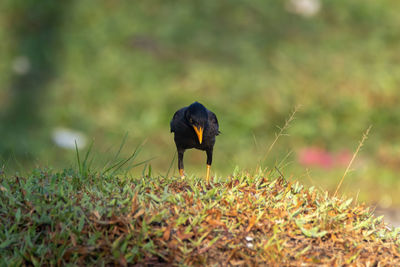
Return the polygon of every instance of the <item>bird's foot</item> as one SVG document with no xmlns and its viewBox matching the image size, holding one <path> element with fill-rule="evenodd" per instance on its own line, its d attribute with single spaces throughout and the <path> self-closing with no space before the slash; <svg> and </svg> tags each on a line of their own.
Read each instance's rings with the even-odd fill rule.
<svg viewBox="0 0 400 267">
<path fill-rule="evenodd" d="M 184 179 L 186 175 L 185 174 L 184 170 L 183 169 L 179 169 L 179 173 L 181 177 L 181 179 Z"/>
<path fill-rule="evenodd" d="M 209 184 L 207 184 L 206 183 L 205 188 L 204 194 L 208 193 L 206 192 L 208 191 L 212 189 L 213 189 L 213 185 Z"/>
<path fill-rule="evenodd" d="M 210 185 L 210 173 L 211 165 L 208 165 L 207 163 L 207 165 L 206 180 L 208 185 Z"/>
</svg>

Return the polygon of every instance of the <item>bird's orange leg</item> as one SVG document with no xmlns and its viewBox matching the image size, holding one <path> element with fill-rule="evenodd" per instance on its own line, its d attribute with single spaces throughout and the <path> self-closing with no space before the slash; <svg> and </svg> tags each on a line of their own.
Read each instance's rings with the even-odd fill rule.
<svg viewBox="0 0 400 267">
<path fill-rule="evenodd" d="M 179 173 L 182 179 L 183 179 L 185 175 L 184 170 L 183 159 L 184 153 L 184 149 L 178 148 L 178 165 Z"/>
<path fill-rule="evenodd" d="M 185 169 L 179 169 L 179 173 L 182 179 L 185 177 L 184 170 Z"/>
<path fill-rule="evenodd" d="M 210 184 L 209 179 L 210 181 L 210 173 L 211 165 L 208 165 L 207 163 L 207 166 L 206 179 L 208 186 Z"/>
</svg>

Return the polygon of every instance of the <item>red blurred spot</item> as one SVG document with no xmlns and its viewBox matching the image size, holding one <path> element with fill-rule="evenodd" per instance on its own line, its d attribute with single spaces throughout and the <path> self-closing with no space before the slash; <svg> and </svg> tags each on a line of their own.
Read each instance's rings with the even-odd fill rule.
<svg viewBox="0 0 400 267">
<path fill-rule="evenodd" d="M 303 149 L 299 152 L 298 157 L 299 163 L 305 166 L 315 166 L 327 169 L 340 166 L 347 166 L 351 158 L 350 152 L 346 150 L 342 150 L 341 152 L 335 154 L 322 148 L 318 147 L 309 147 Z"/>
</svg>

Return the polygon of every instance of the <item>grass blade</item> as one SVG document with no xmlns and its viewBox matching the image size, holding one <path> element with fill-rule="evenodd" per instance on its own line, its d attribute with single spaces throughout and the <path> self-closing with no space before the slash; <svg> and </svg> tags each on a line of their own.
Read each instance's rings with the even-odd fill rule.
<svg viewBox="0 0 400 267">
<path fill-rule="evenodd" d="M 368 137 L 368 135 L 372 127 L 372 125 L 369 126 L 369 127 L 363 135 L 363 136 L 357 148 L 344 173 L 337 187 L 333 196 L 336 197 L 339 190 L 343 182 L 346 175 L 349 171 L 351 166 L 357 155 L 359 151 L 363 145 L 365 141 Z"/>
<path fill-rule="evenodd" d="M 82 168 L 80 160 L 79 151 L 76 140 L 73 142 L 75 142 L 75 146 L 77 161 L 80 175 L 82 172 Z"/>
<path fill-rule="evenodd" d="M 175 151 L 174 155 L 169 167 L 167 172 L 165 176 L 165 178 L 168 178 L 170 171 L 174 163 L 176 158 L 177 152 Z"/>
</svg>

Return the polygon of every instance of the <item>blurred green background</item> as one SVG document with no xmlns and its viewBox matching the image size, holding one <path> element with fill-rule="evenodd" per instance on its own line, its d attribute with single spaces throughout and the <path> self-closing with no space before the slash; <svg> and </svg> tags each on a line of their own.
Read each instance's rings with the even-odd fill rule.
<svg viewBox="0 0 400 267">
<path fill-rule="evenodd" d="M 174 156 L 175 146 L 169 128 L 169 121 L 176 110 L 197 100 L 217 114 L 222 134 L 217 137 L 212 171 L 218 175 L 229 175 L 236 166 L 253 171 L 283 124 L 295 106 L 301 106 L 285 136 L 281 136 L 264 163 L 271 168 L 278 164 L 286 177 L 333 191 L 345 170 L 346 164 L 334 164 L 330 167 L 300 163 L 301 151 L 316 147 L 332 155 L 353 153 L 368 126 L 373 125 L 370 135 L 345 181 L 342 190 L 345 194 L 383 206 L 400 205 L 399 182 L 400 160 L 400 31 L 399 0 L 323 0 L 179 1 L 125 1 L 109 0 L 97 1 L 5 0 L 0 3 L 0 118 L 0 155 L 10 171 L 42 166 L 64 168 L 75 164 L 75 151 L 56 144 L 57 133 L 67 130 L 81 132 L 83 152 L 94 139 L 95 163 L 100 165 L 116 150 L 127 132 L 128 136 L 123 154 L 128 155 L 136 145 L 146 140 L 139 158 L 144 159 L 155 157 L 151 162 L 153 173 L 165 175 Z M 186 173 L 204 175 L 206 155 L 199 151 L 188 151 L 185 155 Z M 176 174 L 176 161 L 172 167 Z"/>
</svg>

